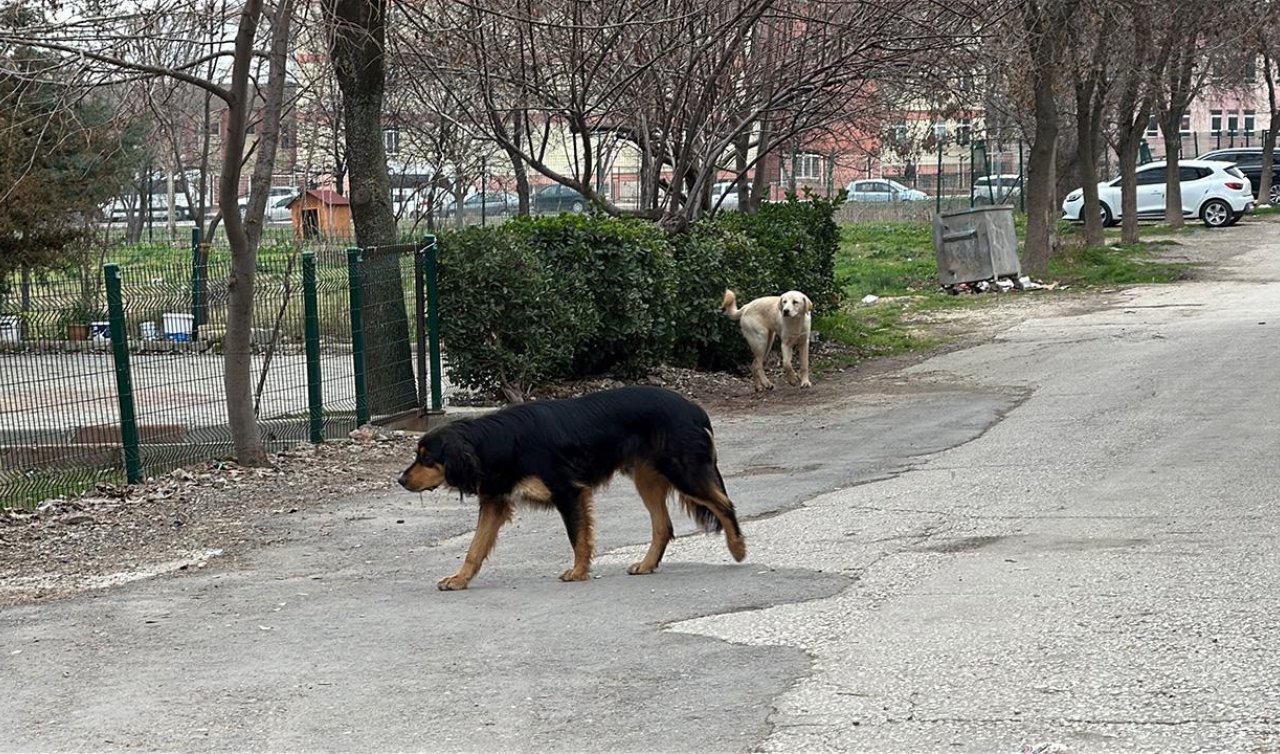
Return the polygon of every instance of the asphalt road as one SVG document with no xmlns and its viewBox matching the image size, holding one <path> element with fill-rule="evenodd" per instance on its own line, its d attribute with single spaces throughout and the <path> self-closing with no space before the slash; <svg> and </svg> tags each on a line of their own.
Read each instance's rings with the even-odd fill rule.
<svg viewBox="0 0 1280 754">
<path fill-rule="evenodd" d="M 1059 751 L 1280 751 L 1280 592 L 1276 586 L 1280 336 L 1280 225 L 1254 222 L 1183 239 L 1227 260 L 1212 280 L 1125 291 L 1117 306 L 1088 315 L 1031 320 L 1007 330 L 991 344 L 939 356 L 900 373 L 875 377 L 832 405 L 765 416 L 713 416 L 728 487 L 743 516 L 749 559 L 734 565 L 720 538 L 696 535 L 685 519 L 658 574 L 629 578 L 623 569 L 644 550 L 648 521 L 628 482 L 619 480 L 599 501 L 597 578 L 577 585 L 557 582 L 570 552 L 558 517 L 530 511 L 504 530 L 493 558 L 465 593 L 439 593 L 433 581 L 455 569 L 469 538 L 475 506 L 444 493 L 371 495 L 287 518 L 275 542 L 232 564 L 141 582 L 88 597 L 0 611 L 0 750 L 672 751 L 1018 752 L 1053 743 Z"/>
</svg>

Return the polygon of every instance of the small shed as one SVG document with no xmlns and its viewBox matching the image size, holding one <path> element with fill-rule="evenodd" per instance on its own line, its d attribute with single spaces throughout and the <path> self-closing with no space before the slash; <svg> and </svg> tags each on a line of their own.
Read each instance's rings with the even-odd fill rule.
<svg viewBox="0 0 1280 754">
<path fill-rule="evenodd" d="M 324 236 L 346 238 L 352 237 L 350 202 L 346 197 L 331 190 L 308 190 L 289 202 L 295 238 L 307 240 Z"/>
</svg>

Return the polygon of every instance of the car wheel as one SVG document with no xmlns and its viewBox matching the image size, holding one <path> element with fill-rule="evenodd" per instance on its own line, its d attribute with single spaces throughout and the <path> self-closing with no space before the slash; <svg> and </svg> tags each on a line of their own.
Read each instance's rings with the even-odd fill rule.
<svg viewBox="0 0 1280 754">
<path fill-rule="evenodd" d="M 1220 199 L 1211 199 L 1202 206 L 1200 213 L 1200 217 L 1205 226 L 1211 228 L 1227 227 L 1234 214 L 1232 209 L 1228 203 Z"/>
<path fill-rule="evenodd" d="M 1117 224 L 1117 223 L 1109 207 L 1104 203 L 1100 203 L 1100 211 L 1103 227 L 1111 227 Z"/>
<path fill-rule="evenodd" d="M 1269 192 L 1269 204 L 1274 206 L 1280 204 L 1280 183 L 1275 182 L 1275 178 Z"/>
<path fill-rule="evenodd" d="M 585 205 L 580 201 L 574 201 L 571 207 L 571 211 L 576 214 L 582 213 L 585 209 Z"/>
</svg>

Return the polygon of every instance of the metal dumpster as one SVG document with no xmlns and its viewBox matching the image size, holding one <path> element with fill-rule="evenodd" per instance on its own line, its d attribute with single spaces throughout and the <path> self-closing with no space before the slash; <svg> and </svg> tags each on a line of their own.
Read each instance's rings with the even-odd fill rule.
<svg viewBox="0 0 1280 754">
<path fill-rule="evenodd" d="M 1013 208 L 1009 206 L 991 206 L 935 215 L 933 226 L 934 243 L 940 283 L 945 286 L 991 279 L 998 277 L 1020 277 L 1020 263 L 1017 252 L 1017 239 L 1013 216 Z"/>
</svg>

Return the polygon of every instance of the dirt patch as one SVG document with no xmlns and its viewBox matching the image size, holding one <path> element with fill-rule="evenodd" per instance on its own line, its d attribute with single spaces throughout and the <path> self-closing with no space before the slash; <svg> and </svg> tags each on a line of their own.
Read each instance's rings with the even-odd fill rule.
<svg viewBox="0 0 1280 754">
<path fill-rule="evenodd" d="M 53 499 L 32 510 L 0 510 L 0 606 L 49 600 L 163 574 L 232 561 L 289 529 L 274 524 L 299 510 L 394 486 L 395 479 L 411 458 L 417 434 L 396 432 L 315 446 L 303 445 L 274 457 L 269 468 L 247 468 L 224 462 L 199 463 L 130 487 L 102 485 L 80 496 Z M 811 389 L 795 388 L 782 381 L 776 355 L 769 368 L 777 389 L 756 394 L 747 375 L 663 368 L 644 381 L 676 390 L 707 408 L 712 415 L 777 413 L 815 408 L 859 394 L 903 389 L 898 383 L 884 378 L 935 353 L 976 343 L 1027 318 L 1068 314 L 1104 305 L 1106 296 L 1036 293 L 1003 294 L 991 305 L 930 315 L 917 322 L 922 329 L 942 332 L 953 340 L 943 349 L 893 358 L 858 361 L 856 350 L 821 342 L 812 349 L 817 376 Z M 536 399 L 573 396 L 624 384 L 614 379 L 593 379 L 553 386 L 536 392 Z"/>
</svg>

